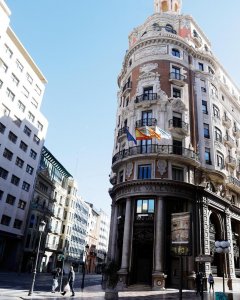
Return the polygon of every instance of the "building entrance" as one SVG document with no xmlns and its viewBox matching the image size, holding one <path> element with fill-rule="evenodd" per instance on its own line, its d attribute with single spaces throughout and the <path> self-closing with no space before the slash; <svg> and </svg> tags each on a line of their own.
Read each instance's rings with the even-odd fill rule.
<svg viewBox="0 0 240 300">
<path fill-rule="evenodd" d="M 134 242 L 133 247 L 132 273 L 131 280 L 132 284 L 147 284 L 151 285 L 152 277 L 152 272 L 153 250 L 153 243 L 151 242 L 144 242 L 140 243 L 138 242 Z"/>
</svg>

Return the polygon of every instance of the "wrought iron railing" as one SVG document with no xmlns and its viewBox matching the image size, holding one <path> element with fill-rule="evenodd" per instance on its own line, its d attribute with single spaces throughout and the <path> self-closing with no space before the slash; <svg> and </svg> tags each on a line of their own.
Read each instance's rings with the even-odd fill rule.
<svg viewBox="0 0 240 300">
<path fill-rule="evenodd" d="M 232 176 L 229 176 L 228 179 L 228 183 L 231 183 L 235 185 L 240 188 L 240 181 L 236 178 Z"/>
<path fill-rule="evenodd" d="M 114 163 L 125 158 L 132 156 L 144 154 L 144 155 L 148 154 L 169 155 L 179 155 L 183 157 L 188 158 L 195 160 L 199 160 L 197 153 L 190 149 L 178 146 L 170 145 L 161 145 L 154 144 L 150 145 L 142 145 L 128 148 L 121 151 L 115 154 L 112 159 L 112 163 Z"/>
<path fill-rule="evenodd" d="M 172 79 L 177 80 L 183 81 L 187 78 L 185 76 L 179 73 L 173 72 L 172 71 L 169 75 L 171 80 Z"/>
<path fill-rule="evenodd" d="M 185 122 L 179 119 L 173 119 L 169 120 L 169 127 L 180 128 L 185 129 L 183 130 L 188 131 L 188 124 Z"/>
<path fill-rule="evenodd" d="M 143 94 L 141 95 L 136 97 L 135 102 L 135 103 L 139 103 L 144 101 L 155 100 L 157 99 L 157 93 L 145 93 L 147 94 Z"/>
<path fill-rule="evenodd" d="M 146 118 L 136 121 L 136 127 L 149 126 L 155 126 L 157 124 L 157 120 L 154 118 Z"/>
<path fill-rule="evenodd" d="M 128 129 L 130 128 L 127 126 L 125 126 L 123 127 L 120 129 L 119 129 L 118 133 L 118 137 L 124 135 L 122 134 L 126 134 Z"/>
</svg>

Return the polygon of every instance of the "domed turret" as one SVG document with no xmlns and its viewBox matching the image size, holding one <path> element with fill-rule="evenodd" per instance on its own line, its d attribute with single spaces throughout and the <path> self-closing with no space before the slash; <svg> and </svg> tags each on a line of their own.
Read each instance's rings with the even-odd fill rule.
<svg viewBox="0 0 240 300">
<path fill-rule="evenodd" d="M 161 13 L 180 14 L 181 10 L 181 0 L 154 0 L 154 12 L 157 13 Z"/>
</svg>

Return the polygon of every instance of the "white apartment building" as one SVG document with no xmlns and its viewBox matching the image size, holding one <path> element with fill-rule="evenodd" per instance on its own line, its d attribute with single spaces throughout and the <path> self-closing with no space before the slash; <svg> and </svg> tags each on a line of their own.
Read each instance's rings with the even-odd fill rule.
<svg viewBox="0 0 240 300">
<path fill-rule="evenodd" d="M 41 151 L 47 131 L 48 123 L 46 119 L 42 114 L 40 109 L 46 83 L 46 79 L 9 25 L 11 12 L 3 0 L 0 3 L 0 264 L 3 268 L 7 266 L 13 270 L 17 264 L 17 256 L 18 248 L 23 238 L 29 204 L 33 193 L 34 182 L 39 162 Z"/>
</svg>

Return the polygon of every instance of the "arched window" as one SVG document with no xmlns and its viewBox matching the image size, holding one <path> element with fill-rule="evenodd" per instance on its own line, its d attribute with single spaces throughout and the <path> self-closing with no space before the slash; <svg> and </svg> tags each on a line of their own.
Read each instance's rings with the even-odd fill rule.
<svg viewBox="0 0 240 300">
<path fill-rule="evenodd" d="M 220 129 L 216 127 L 215 128 L 215 140 L 221 142 L 222 142 L 222 133 Z"/>
<path fill-rule="evenodd" d="M 220 119 L 220 111 L 218 107 L 214 104 L 213 105 L 213 115 L 219 119 Z"/>
<path fill-rule="evenodd" d="M 217 156 L 216 154 L 217 162 L 217 166 L 221 169 L 225 168 L 224 167 L 224 157 L 222 153 L 218 151 L 217 152 Z"/>
<path fill-rule="evenodd" d="M 176 57 L 180 58 L 180 51 L 178 49 L 174 48 L 172 50 L 172 55 Z"/>
<path fill-rule="evenodd" d="M 163 1 L 162 4 L 162 12 L 164 12 L 168 11 L 168 2 L 167 1 Z"/>
</svg>

